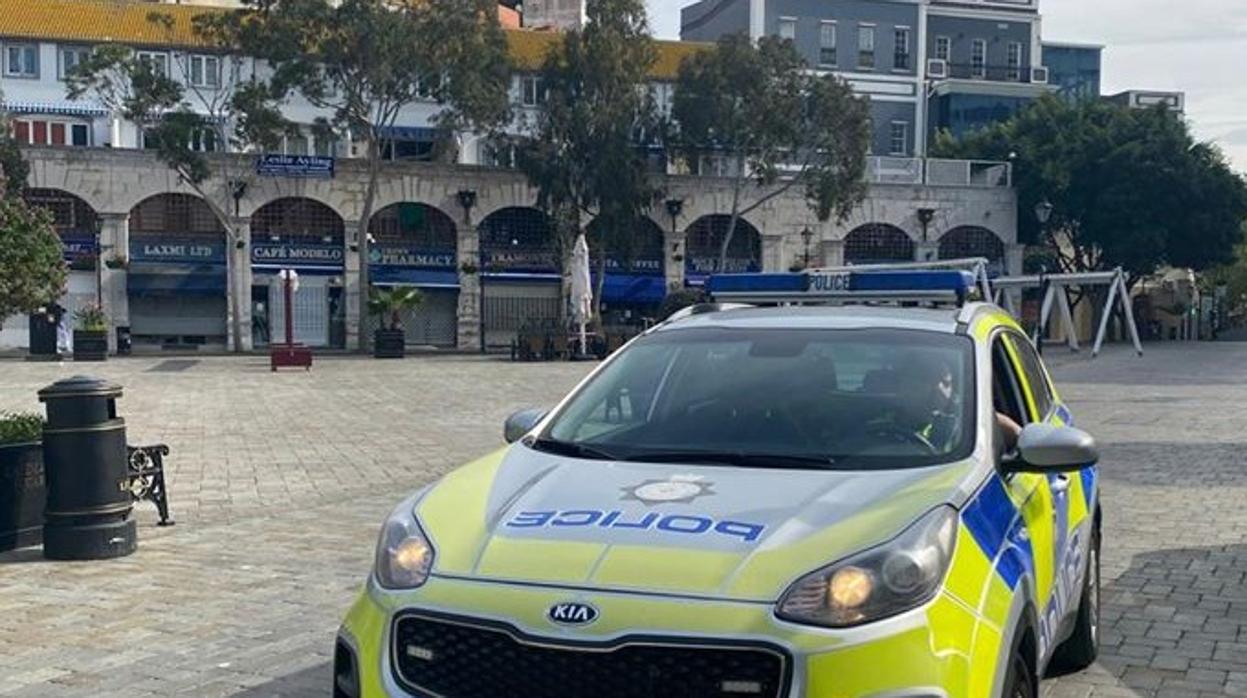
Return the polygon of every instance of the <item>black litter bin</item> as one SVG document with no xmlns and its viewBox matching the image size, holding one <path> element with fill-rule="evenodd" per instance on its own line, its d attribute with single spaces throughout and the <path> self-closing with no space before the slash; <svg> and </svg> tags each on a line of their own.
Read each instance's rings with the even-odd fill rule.
<svg viewBox="0 0 1247 698">
<path fill-rule="evenodd" d="M 47 494 L 44 531 L 44 556 L 49 559 L 80 560 L 113 558 L 132 554 L 137 548 L 136 524 L 130 515 L 133 506 L 129 486 L 125 423 L 116 413 L 116 400 L 123 392 L 119 385 L 82 375 L 52 384 L 38 393 L 40 401 L 47 404 L 47 421 L 43 433 L 43 447 Z"/>
<path fill-rule="evenodd" d="M 117 354 L 122 356 L 131 354 L 132 346 L 131 329 L 128 327 L 116 327 L 117 341 Z"/>
<path fill-rule="evenodd" d="M 55 360 L 59 358 L 58 345 L 58 327 L 65 310 L 56 304 L 40 312 L 32 313 L 29 317 L 29 354 L 32 359 Z"/>
</svg>

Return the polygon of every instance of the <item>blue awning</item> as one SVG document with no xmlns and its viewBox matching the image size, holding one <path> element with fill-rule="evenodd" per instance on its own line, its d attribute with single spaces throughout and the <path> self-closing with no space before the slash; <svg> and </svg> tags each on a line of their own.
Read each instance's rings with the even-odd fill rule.
<svg viewBox="0 0 1247 698">
<path fill-rule="evenodd" d="M 110 112 L 98 105 L 87 102 L 69 102 L 65 101 L 45 102 L 11 101 L 0 102 L 0 109 L 12 113 L 58 115 L 91 117 L 100 116 L 107 116 Z"/>
<path fill-rule="evenodd" d="M 212 270 L 201 270 L 178 273 L 162 272 L 146 273 L 132 269 L 127 276 L 128 295 L 135 296 L 199 295 L 206 296 L 225 296 L 227 285 L 223 266 Z"/>
<path fill-rule="evenodd" d="M 373 285 L 386 286 L 407 285 L 431 288 L 459 288 L 458 272 L 451 270 L 437 270 L 394 267 L 372 267 L 369 272 L 369 280 Z"/>
<path fill-rule="evenodd" d="M 611 303 L 642 304 L 657 304 L 662 302 L 666 295 L 666 285 L 664 276 L 646 275 L 608 274 L 602 288 L 602 298 L 604 302 Z"/>
</svg>

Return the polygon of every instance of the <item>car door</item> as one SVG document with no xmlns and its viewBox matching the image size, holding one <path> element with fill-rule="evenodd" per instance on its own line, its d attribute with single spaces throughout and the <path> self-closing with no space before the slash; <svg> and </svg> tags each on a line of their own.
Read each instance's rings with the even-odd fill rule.
<svg viewBox="0 0 1247 698">
<path fill-rule="evenodd" d="M 1048 476 L 1034 473 L 1014 473 L 1004 476 L 1005 487 L 1021 518 L 1022 530 L 1013 544 L 1025 552 L 1033 582 L 1033 599 L 1039 619 L 1040 657 L 1047 657 L 1054 634 L 1060 625 L 1062 609 L 1053 603 L 1060 567 L 1057 553 L 1058 531 L 1054 489 Z M 1034 401 L 1032 389 L 1021 361 L 1013 333 L 1002 331 L 993 339 L 992 350 L 994 407 L 997 412 L 1005 415 L 1022 427 L 1043 420 Z"/>
</svg>

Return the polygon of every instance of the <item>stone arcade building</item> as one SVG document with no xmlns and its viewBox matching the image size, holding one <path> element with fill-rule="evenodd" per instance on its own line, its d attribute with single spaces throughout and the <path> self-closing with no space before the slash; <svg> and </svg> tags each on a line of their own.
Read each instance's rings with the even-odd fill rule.
<svg viewBox="0 0 1247 698">
<path fill-rule="evenodd" d="M 151 154 L 134 149 L 29 147 L 31 200 L 52 210 L 73 271 L 64 305 L 70 309 L 99 299 L 116 327 L 129 328 L 136 351 L 160 347 L 222 349 L 230 344 L 229 293 L 240 293 L 244 347 L 262 346 L 283 322 L 272 278 L 277 269 L 293 267 L 302 279 L 294 306 L 296 339 L 313 346 L 358 349 L 370 335 L 370 319 L 360 315 L 363 285 L 411 284 L 423 289 L 426 301 L 404 321 L 410 343 L 468 350 L 506 346 L 522 322 L 558 316 L 561 304 L 558 253 L 545 215 L 534 207 L 536 196 L 521 174 L 508 169 L 412 162 L 387 163 L 365 241 L 356 239 L 365 181 L 363 161 L 340 160 L 333 180 L 291 179 L 249 175 L 233 210 L 240 242 L 228 246 L 223 229 L 204 202 Z M 830 265 L 984 256 L 1013 273 L 1021 269 L 1021 247 L 1016 244 L 1017 207 L 1008 164 L 893 158 L 869 159 L 870 194 L 845 223 L 819 223 L 800 196 L 781 196 L 745 217 L 730 249 L 727 270 L 787 270 L 799 264 Z M 669 288 L 700 284 L 715 268 L 731 200 L 728 182 L 711 177 L 662 176 L 665 194 L 636 232 L 640 243 L 632 261 L 609 260 L 603 299 L 608 308 L 651 314 Z M 0 345 L 25 346 L 26 325 L 20 317 L 6 320 Z M 212 156 L 243 159 L 229 169 L 254 172 L 254 154 Z M 206 187 L 226 202 L 225 182 L 211 180 Z M 94 259 L 92 238 L 99 231 L 100 260 Z"/>
</svg>

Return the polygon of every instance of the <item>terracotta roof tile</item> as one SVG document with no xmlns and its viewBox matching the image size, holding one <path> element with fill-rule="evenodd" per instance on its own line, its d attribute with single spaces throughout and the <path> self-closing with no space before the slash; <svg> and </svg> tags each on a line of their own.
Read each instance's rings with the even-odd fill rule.
<svg viewBox="0 0 1247 698">
<path fill-rule="evenodd" d="M 133 0 L 0 0 L 0 37 L 72 42 L 116 42 L 139 46 L 195 46 L 199 44 L 191 29 L 191 19 L 197 15 L 222 10 L 203 6 L 158 4 Z M 551 31 L 507 30 L 508 41 L 517 69 L 530 70 L 537 69 L 559 34 Z M 652 72 L 656 79 L 669 80 L 674 78 L 684 57 L 705 48 L 705 44 L 686 42 L 657 41 L 658 59 Z M 152 12 L 166 13 L 175 19 L 171 29 L 147 21 Z"/>
</svg>

